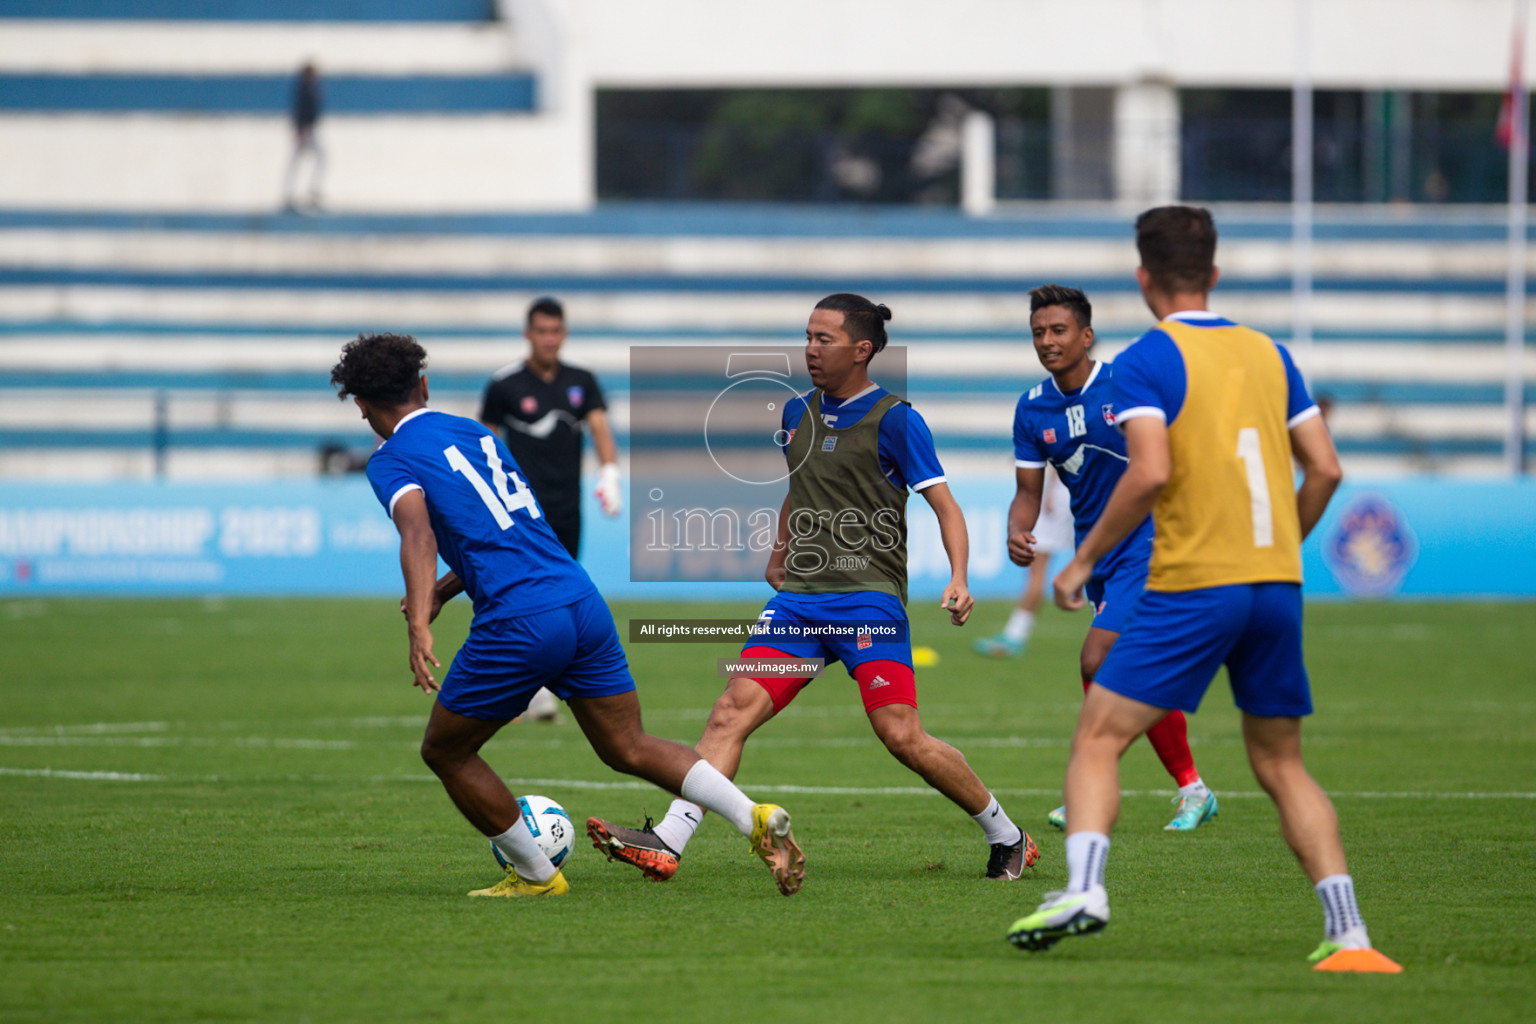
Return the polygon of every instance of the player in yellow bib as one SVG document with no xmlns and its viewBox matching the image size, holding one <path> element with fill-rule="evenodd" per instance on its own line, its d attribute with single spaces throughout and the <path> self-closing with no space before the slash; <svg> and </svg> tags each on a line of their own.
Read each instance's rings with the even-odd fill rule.
<svg viewBox="0 0 1536 1024">
<path fill-rule="evenodd" d="M 1148 211 L 1137 218 L 1138 285 L 1159 323 L 1116 358 L 1113 382 L 1116 422 L 1124 432 L 1129 462 L 1102 514 L 1053 585 L 1058 605 L 1076 610 L 1097 561 L 1151 513 L 1157 526 L 1146 586 L 1127 628 L 1100 669 L 1081 710 L 1065 781 L 1069 885 L 1012 926 L 1007 938 L 1021 948 L 1043 951 L 1064 937 L 1100 931 L 1110 918 L 1103 871 L 1119 806 L 1118 762 L 1126 747 L 1173 708 L 1193 714 L 1218 669 L 1226 665 L 1252 768 L 1278 809 L 1282 833 L 1314 885 L 1325 911 L 1325 938 L 1312 957 L 1327 969 L 1396 969 L 1374 951 L 1356 903 L 1332 803 L 1306 770 L 1301 757 L 1301 719 L 1313 709 L 1302 655 L 1300 542 L 1319 520 L 1342 475 L 1331 438 L 1288 353 L 1266 336 L 1208 311 L 1207 297 L 1217 280 L 1215 226 L 1206 210 L 1170 205 Z M 1292 459 L 1303 471 L 1299 488 L 1294 485 Z"/>
</svg>

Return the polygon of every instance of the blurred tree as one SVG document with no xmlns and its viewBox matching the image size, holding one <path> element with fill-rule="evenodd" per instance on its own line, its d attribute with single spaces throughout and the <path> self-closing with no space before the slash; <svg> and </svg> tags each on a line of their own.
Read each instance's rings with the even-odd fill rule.
<svg viewBox="0 0 1536 1024">
<path fill-rule="evenodd" d="M 1043 120 L 1049 104 L 1044 89 L 964 90 L 873 88 L 859 89 L 604 91 L 598 95 L 598 184 L 600 198 L 658 198 L 905 203 L 953 203 L 958 195 L 958 115 L 973 106 L 1010 118 Z"/>
</svg>

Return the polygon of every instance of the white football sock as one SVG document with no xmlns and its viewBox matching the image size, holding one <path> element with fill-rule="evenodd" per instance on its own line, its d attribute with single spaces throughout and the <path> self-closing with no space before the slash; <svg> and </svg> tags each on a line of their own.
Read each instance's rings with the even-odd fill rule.
<svg viewBox="0 0 1536 1024">
<path fill-rule="evenodd" d="M 713 766 L 701 758 L 689 770 L 680 787 L 680 793 L 683 798 L 719 815 L 731 823 L 745 836 L 750 837 L 753 830 L 752 811 L 755 803 Z"/>
<path fill-rule="evenodd" d="M 1323 878 L 1314 886 L 1325 912 L 1325 934 L 1329 940 L 1338 942 L 1342 939 L 1349 939 L 1343 944 L 1351 948 L 1371 948 L 1363 920 L 1357 906 L 1352 877 L 1347 874 L 1338 874 Z"/>
<path fill-rule="evenodd" d="M 701 822 L 705 812 L 701 806 L 677 797 L 672 803 L 662 821 L 653 826 L 653 833 L 675 853 L 680 855 Z"/>
<path fill-rule="evenodd" d="M 1185 786 L 1180 787 L 1178 791 L 1180 797 L 1188 797 L 1193 796 L 1202 799 L 1209 795 L 1209 789 L 1201 778 L 1197 778 L 1195 781 Z"/>
<path fill-rule="evenodd" d="M 1066 838 L 1066 850 L 1069 872 L 1068 892 L 1086 892 L 1094 886 L 1103 887 L 1105 866 L 1110 840 L 1105 834 L 1084 831 L 1069 834 Z"/>
<path fill-rule="evenodd" d="M 1001 844 L 1013 845 L 1019 842 L 1023 835 L 1022 829 L 1013 822 L 1001 807 L 994 795 L 987 808 L 982 812 L 972 817 L 985 833 L 987 842 L 992 845 Z"/>
<path fill-rule="evenodd" d="M 491 841 L 506 860 L 511 863 L 517 874 L 527 880 L 540 883 L 546 882 L 556 874 L 558 870 L 534 838 L 526 823 L 521 818 L 509 829 L 500 835 L 491 837 Z"/>
<path fill-rule="evenodd" d="M 1009 640 L 1020 643 L 1026 642 L 1031 633 L 1034 620 L 1034 614 L 1016 607 L 1012 612 L 1008 621 L 1003 630 L 1003 635 Z"/>
</svg>

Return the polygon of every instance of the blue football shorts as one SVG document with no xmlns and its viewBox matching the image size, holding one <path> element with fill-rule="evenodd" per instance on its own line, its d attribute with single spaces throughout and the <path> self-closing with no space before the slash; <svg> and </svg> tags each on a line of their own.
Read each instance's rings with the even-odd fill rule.
<svg viewBox="0 0 1536 1024">
<path fill-rule="evenodd" d="M 444 679 L 437 700 L 449 710 L 467 717 L 488 720 L 509 720 L 521 714 L 540 687 L 546 687 L 559 698 L 612 696 L 636 689 L 609 607 L 595 590 L 573 603 L 510 619 L 475 623 Z"/>
<path fill-rule="evenodd" d="M 1313 712 L 1309 684 L 1302 653 L 1302 608 L 1300 584 L 1284 582 L 1262 582 L 1177 592 L 1145 591 L 1136 605 L 1136 615 L 1109 653 L 1095 680 L 1113 692 L 1156 707 L 1195 712 L 1219 667 L 1226 665 L 1236 707 L 1259 717 L 1301 717 Z"/>
<path fill-rule="evenodd" d="M 910 635 L 906 611 L 899 598 L 891 594 L 867 592 L 816 594 L 779 592 L 766 604 L 758 620 L 760 630 L 743 648 L 768 647 L 796 658 L 824 658 L 828 665 L 840 660 L 851 676 L 859 665 L 873 661 L 892 661 L 912 667 Z"/>
<path fill-rule="evenodd" d="M 1085 597 L 1094 609 L 1094 617 L 1090 627 L 1117 633 L 1125 632 L 1144 587 L 1148 571 L 1148 562 L 1145 558 L 1120 562 L 1103 577 L 1093 576 L 1084 587 Z"/>
</svg>

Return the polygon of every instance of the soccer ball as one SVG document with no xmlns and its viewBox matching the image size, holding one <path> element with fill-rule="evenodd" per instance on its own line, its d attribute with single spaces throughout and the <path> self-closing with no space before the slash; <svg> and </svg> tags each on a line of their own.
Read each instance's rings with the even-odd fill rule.
<svg viewBox="0 0 1536 1024">
<path fill-rule="evenodd" d="M 575 834 L 574 826 L 568 814 L 562 806 L 549 798 L 537 795 L 527 795 L 518 798 L 522 820 L 532 833 L 536 841 L 557 868 L 561 867 L 573 849 Z M 512 867 L 492 842 L 491 848 L 496 860 L 505 869 Z"/>
</svg>

